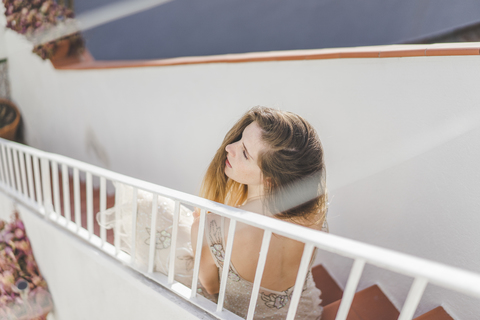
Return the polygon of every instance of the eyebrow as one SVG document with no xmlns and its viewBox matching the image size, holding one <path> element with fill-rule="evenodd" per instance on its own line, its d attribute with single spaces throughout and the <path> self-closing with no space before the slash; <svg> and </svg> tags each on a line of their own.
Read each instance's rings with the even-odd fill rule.
<svg viewBox="0 0 480 320">
<path fill-rule="evenodd" d="M 253 159 L 251 160 L 255 160 L 250 154 L 247 149 L 244 143 L 242 141 L 243 147 L 244 145 L 245 150 L 249 156 L 251 158 Z"/>
</svg>

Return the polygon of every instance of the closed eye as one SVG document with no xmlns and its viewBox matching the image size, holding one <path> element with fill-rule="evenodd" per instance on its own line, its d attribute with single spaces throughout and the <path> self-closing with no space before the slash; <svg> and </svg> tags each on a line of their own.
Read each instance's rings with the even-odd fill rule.
<svg viewBox="0 0 480 320">
<path fill-rule="evenodd" d="M 246 152 L 247 151 L 243 150 L 243 154 L 246 159 L 248 160 L 248 158 L 246 154 Z"/>
</svg>

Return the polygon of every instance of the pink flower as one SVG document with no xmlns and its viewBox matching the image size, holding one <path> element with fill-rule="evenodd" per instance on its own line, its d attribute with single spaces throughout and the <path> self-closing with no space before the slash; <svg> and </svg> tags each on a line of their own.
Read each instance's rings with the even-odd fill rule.
<svg viewBox="0 0 480 320">
<path fill-rule="evenodd" d="M 19 240 L 23 239 L 25 234 L 23 230 L 18 228 L 17 230 L 16 228 L 14 235 L 15 233 L 15 238 L 19 239 Z"/>
</svg>

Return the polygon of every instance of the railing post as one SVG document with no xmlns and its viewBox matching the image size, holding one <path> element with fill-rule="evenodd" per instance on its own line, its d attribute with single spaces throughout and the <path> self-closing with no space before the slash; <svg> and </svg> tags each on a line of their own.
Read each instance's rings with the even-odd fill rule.
<svg viewBox="0 0 480 320">
<path fill-rule="evenodd" d="M 6 147 L 2 144 L 2 152 L 3 166 L 6 180 L 5 181 L 7 187 L 10 187 L 10 181 L 8 164 L 7 157 L 7 151 Z"/>
<path fill-rule="evenodd" d="M 202 208 L 200 212 L 200 220 L 198 232 L 196 249 L 195 253 L 195 257 L 193 275 L 191 294 L 191 298 L 195 297 L 197 293 L 197 285 L 199 277 L 200 260 L 202 249 L 204 236 L 206 215 L 206 211 Z"/>
<path fill-rule="evenodd" d="M 93 211 L 93 194 L 92 179 L 92 175 L 90 172 L 86 172 L 86 203 L 87 223 L 87 227 L 89 240 L 91 239 L 92 235 L 94 232 Z"/>
<path fill-rule="evenodd" d="M 52 200 L 51 193 L 50 172 L 49 164 L 49 160 L 45 158 L 41 158 L 42 180 L 43 189 L 44 201 L 45 214 L 45 218 L 48 219 L 50 218 L 50 215 L 53 210 Z"/>
<path fill-rule="evenodd" d="M 217 305 L 217 312 L 222 311 L 223 307 L 226 290 L 226 286 L 228 279 L 228 275 L 230 267 L 230 264 L 233 247 L 234 238 L 236 227 L 236 220 L 230 218 L 230 223 L 228 231 L 228 237 L 227 241 L 226 250 L 221 278 L 219 294 Z"/>
<path fill-rule="evenodd" d="M 156 223 L 157 219 L 158 203 L 158 195 L 153 193 L 152 204 L 151 229 L 150 234 L 149 258 L 148 268 L 148 272 L 151 273 L 153 272 L 155 261 L 156 237 Z"/>
<path fill-rule="evenodd" d="M 177 240 L 179 220 L 180 210 L 180 203 L 177 199 L 175 202 L 175 206 L 173 216 L 172 235 L 170 249 L 170 257 L 168 275 L 168 284 L 172 284 L 174 282 L 175 268 L 176 252 Z"/>
<path fill-rule="evenodd" d="M 29 196 L 32 201 L 35 201 L 34 184 L 33 174 L 32 161 L 32 155 L 26 153 L 25 155 L 26 157 L 26 162 L 27 174 L 28 184 Z"/>
<path fill-rule="evenodd" d="M 69 177 L 68 168 L 66 164 L 62 164 L 62 177 L 63 193 L 64 209 L 65 225 L 69 225 L 68 224 L 71 220 L 71 207 L 70 196 Z"/>
<path fill-rule="evenodd" d="M 100 177 L 100 208 L 101 216 L 100 231 L 101 243 L 102 247 L 103 247 L 106 241 L 105 217 L 106 205 L 106 178 L 104 177 Z"/>
<path fill-rule="evenodd" d="M 52 161 L 51 165 L 52 175 L 53 192 L 54 206 L 54 210 L 56 213 L 56 221 L 58 221 L 59 217 L 61 214 L 60 197 L 59 190 L 59 185 L 58 166 L 57 162 L 53 161 Z"/>
<path fill-rule="evenodd" d="M 343 296 L 335 320 L 346 320 L 348 315 L 349 310 L 355 294 L 355 292 L 365 265 L 365 260 L 361 259 L 356 259 L 351 270 Z"/>
<path fill-rule="evenodd" d="M 138 189 L 134 187 L 133 189 L 132 196 L 132 231 L 131 242 L 132 240 L 131 249 L 131 265 L 133 266 L 135 265 L 136 247 L 136 238 L 137 218 L 137 207 Z"/>
<path fill-rule="evenodd" d="M 28 198 L 28 191 L 26 174 L 25 167 L 25 156 L 24 152 L 20 151 L 19 150 L 20 167 L 22 184 L 22 188 L 25 198 Z"/>
<path fill-rule="evenodd" d="M 260 254 L 256 270 L 255 275 L 249 306 L 247 317 L 246 320 L 252 320 L 254 316 L 255 309 L 259 293 L 260 286 L 266 261 L 267 256 L 270 242 L 271 238 L 272 232 L 268 230 L 264 230 L 264 233 L 261 247 Z"/>
<path fill-rule="evenodd" d="M 17 191 L 21 194 L 23 195 L 24 192 L 23 189 L 21 182 L 20 171 L 19 169 L 18 150 L 12 149 L 14 166 L 16 182 L 17 186 Z"/>
<path fill-rule="evenodd" d="M 34 156 L 33 159 L 33 163 L 34 179 L 36 195 L 36 201 L 41 207 L 43 204 L 42 196 L 41 183 L 40 174 L 39 163 L 38 165 L 39 160 L 38 157 Z"/>
<path fill-rule="evenodd" d="M 426 279 L 420 277 L 415 279 L 410 289 L 409 293 L 405 302 L 398 320 L 411 320 L 413 317 L 419 303 L 426 287 L 428 283 Z"/>
<path fill-rule="evenodd" d="M 8 161 L 8 167 L 10 175 L 11 188 L 14 190 L 16 189 L 15 182 L 13 166 L 12 153 L 12 149 L 7 147 L 6 149 Z"/>
<path fill-rule="evenodd" d="M 0 178 L 2 182 L 6 184 L 6 179 L 4 173 L 4 168 L 5 162 L 3 156 L 3 151 L 4 145 L 2 144 L 0 144 Z"/>
<path fill-rule="evenodd" d="M 298 305 L 302 294 L 306 276 L 309 270 L 310 262 L 311 261 L 314 248 L 314 245 L 309 243 L 310 244 L 305 244 L 304 250 L 298 272 L 292 297 L 290 303 L 286 320 L 293 320 L 295 316 Z"/>
<path fill-rule="evenodd" d="M 76 232 L 79 232 L 81 225 L 81 218 L 80 187 L 79 174 L 79 170 L 78 168 L 74 168 L 73 175 L 74 175 L 73 179 L 74 195 L 74 212 L 75 218 Z"/>
</svg>

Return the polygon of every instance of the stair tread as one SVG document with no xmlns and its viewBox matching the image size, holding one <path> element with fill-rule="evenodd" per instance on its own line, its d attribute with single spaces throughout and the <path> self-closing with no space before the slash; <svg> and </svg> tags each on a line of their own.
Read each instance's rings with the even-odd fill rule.
<svg viewBox="0 0 480 320">
<path fill-rule="evenodd" d="M 444 308 L 440 306 L 436 308 L 414 319 L 415 320 L 455 320 L 443 309 Z"/>
<path fill-rule="evenodd" d="M 322 306 L 325 306 L 342 298 L 343 292 L 336 282 L 322 265 L 318 265 L 312 268 L 312 275 L 314 279 L 316 286 L 321 292 Z"/>
<path fill-rule="evenodd" d="M 336 316 L 341 300 L 338 300 L 324 307 L 321 320 L 334 320 Z M 355 312 L 354 308 L 351 308 L 348 313 L 347 320 L 363 320 L 363 319 L 359 317 L 359 315 Z"/>
<path fill-rule="evenodd" d="M 350 311 L 347 317 L 347 320 L 374 320 L 378 319 L 387 320 L 398 320 L 399 312 L 377 285 L 374 285 L 356 293 L 352 303 Z M 339 300 L 327 305 L 324 309 L 324 313 L 321 320 L 334 320 L 341 301 Z"/>
</svg>

